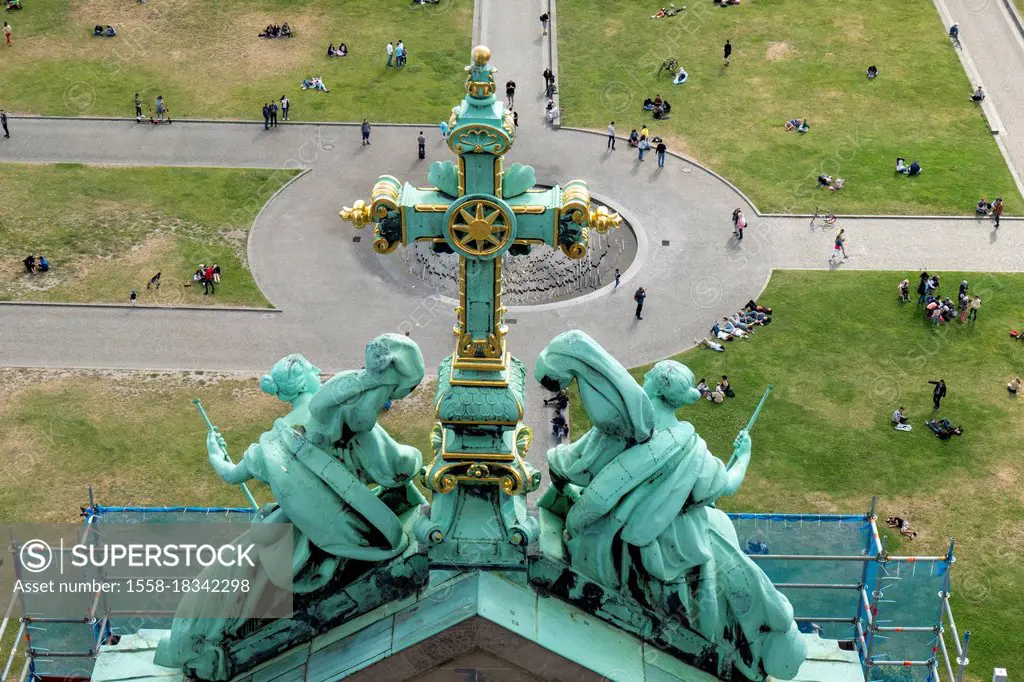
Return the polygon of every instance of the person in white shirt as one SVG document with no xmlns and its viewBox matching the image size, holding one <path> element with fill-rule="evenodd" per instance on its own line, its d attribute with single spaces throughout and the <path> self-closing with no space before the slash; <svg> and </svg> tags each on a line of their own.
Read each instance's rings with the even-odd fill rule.
<svg viewBox="0 0 1024 682">
<path fill-rule="evenodd" d="M 386 47 L 387 57 L 387 61 L 386 66 L 391 68 L 394 55 L 395 48 L 392 42 L 389 42 Z"/>
<path fill-rule="evenodd" d="M 607 128 L 608 134 L 608 143 L 607 148 L 611 150 L 615 150 L 615 139 L 616 133 L 614 125 L 614 121 L 611 121 Z"/>
</svg>

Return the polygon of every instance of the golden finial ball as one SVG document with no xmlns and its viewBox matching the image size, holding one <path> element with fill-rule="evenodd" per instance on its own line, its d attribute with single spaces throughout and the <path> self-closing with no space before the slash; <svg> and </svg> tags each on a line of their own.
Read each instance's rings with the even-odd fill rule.
<svg viewBox="0 0 1024 682">
<path fill-rule="evenodd" d="M 491 55 L 491 50 L 487 47 L 483 45 L 478 45 L 472 49 L 471 56 L 474 63 L 481 66 L 486 64 L 490 61 Z"/>
</svg>

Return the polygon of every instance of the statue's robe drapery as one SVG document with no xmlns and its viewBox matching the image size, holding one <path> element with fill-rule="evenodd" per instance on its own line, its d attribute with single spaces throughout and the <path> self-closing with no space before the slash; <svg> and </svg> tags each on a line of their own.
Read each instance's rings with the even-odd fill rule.
<svg viewBox="0 0 1024 682">
<path fill-rule="evenodd" d="M 566 516 L 565 535 L 574 568 L 611 588 L 622 588 L 631 569 L 640 579 L 649 605 L 681 620 L 713 642 L 726 639 L 736 646 L 745 662 L 756 671 L 761 663 L 775 674 L 785 673 L 786 664 L 797 637 L 791 604 L 776 590 L 761 570 L 741 551 L 732 521 L 712 504 L 726 491 L 727 467 L 713 455 L 689 423 L 682 422 L 670 428 L 659 430 L 647 441 L 620 450 L 621 440 L 593 429 L 572 445 L 560 445 L 548 453 L 551 472 L 584 489 Z M 734 622 L 739 632 L 729 631 Z"/>
<path fill-rule="evenodd" d="M 346 560 L 377 562 L 390 559 L 404 552 L 409 542 L 396 515 L 367 487 L 374 482 L 387 488 L 406 486 L 423 463 L 418 450 L 395 442 L 380 425 L 353 435 L 344 448 L 329 455 L 280 418 L 246 452 L 242 460 L 254 478 L 268 484 L 277 502 L 262 509 L 242 538 L 267 549 L 253 553 L 261 558 L 256 568 L 231 569 L 212 567 L 202 572 L 201 579 L 250 579 L 249 593 L 190 594 L 183 597 L 169 637 L 160 643 L 155 662 L 172 667 L 184 663 L 206 679 L 217 679 L 224 668 L 223 650 L 218 644 L 227 635 L 239 630 L 260 601 L 263 608 L 275 590 L 291 586 L 295 593 L 308 593 L 325 585 Z M 294 524 L 293 533 L 280 532 L 288 527 L 267 524 Z M 276 559 L 283 556 L 291 558 L 286 566 Z"/>
</svg>

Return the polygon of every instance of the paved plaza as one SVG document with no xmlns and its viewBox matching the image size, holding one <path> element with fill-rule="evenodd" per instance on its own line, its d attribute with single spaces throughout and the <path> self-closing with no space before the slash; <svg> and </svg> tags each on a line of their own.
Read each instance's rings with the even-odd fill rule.
<svg viewBox="0 0 1024 682">
<path fill-rule="evenodd" d="M 369 231 L 357 232 L 337 217 L 342 206 L 367 195 L 378 175 L 388 173 L 422 186 L 430 162 L 452 158 L 435 123 L 423 124 L 428 140 L 426 161 L 416 159 L 417 126 L 374 125 L 371 147 L 360 146 L 358 126 L 290 123 L 267 135 L 259 124 L 178 121 L 173 126 L 141 126 L 126 120 L 16 119 L 13 138 L 0 146 L 0 161 L 309 169 L 270 201 L 253 224 L 248 257 L 257 282 L 276 311 L 247 311 L 69 306 L 26 304 L 0 306 L 0 364 L 9 366 L 98 367 L 263 371 L 286 352 L 303 352 L 328 372 L 361 365 L 364 341 L 384 331 L 411 329 L 430 366 L 452 350 L 452 308 L 425 288 L 395 279 L 370 247 Z M 735 310 L 761 291 L 775 268 L 828 269 L 834 228 L 811 228 L 806 217 L 762 217 L 730 183 L 695 164 L 673 156 L 661 171 L 652 156 L 641 164 L 623 141 L 616 152 L 605 151 L 605 135 L 553 128 L 544 121 L 541 71 L 550 62 L 551 46 L 535 21 L 542 3 L 531 10 L 489 0 L 478 1 L 475 40 L 491 46 L 498 81 L 516 80 L 520 129 L 508 161 L 534 165 L 539 182 L 553 184 L 583 177 L 594 195 L 621 211 L 637 232 L 641 251 L 615 291 L 610 286 L 574 301 L 509 309 L 511 350 L 528 363 L 555 334 L 574 327 L 587 331 L 627 366 L 653 361 L 691 346 L 719 316 Z M 850 257 L 839 269 L 1019 271 L 1024 245 L 1018 221 L 1009 218 L 997 232 L 987 220 L 895 218 L 842 218 Z M 998 0 L 958 21 L 1007 134 L 1008 152 L 1024 166 L 1024 126 L 1017 81 L 1008 77 L 1024 54 Z M 742 242 L 733 239 L 729 214 L 740 206 L 751 221 Z M 649 291 L 643 321 L 634 320 L 632 294 L 638 285 Z M 998 47 L 982 37 L 998 19 L 1007 44 Z"/>
</svg>

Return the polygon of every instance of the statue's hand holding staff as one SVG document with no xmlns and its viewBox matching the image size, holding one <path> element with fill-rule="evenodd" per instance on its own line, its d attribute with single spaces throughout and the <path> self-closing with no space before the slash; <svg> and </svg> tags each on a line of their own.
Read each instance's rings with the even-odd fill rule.
<svg viewBox="0 0 1024 682">
<path fill-rule="evenodd" d="M 228 456 L 226 442 L 215 426 L 208 430 L 207 439 L 207 444 L 208 454 L 210 461 L 215 467 L 220 463 L 230 461 Z"/>
<path fill-rule="evenodd" d="M 749 460 L 751 453 L 752 443 L 751 438 L 747 429 L 741 429 L 733 443 L 733 452 L 728 464 L 730 468 L 737 459 L 744 459 Z"/>
</svg>

